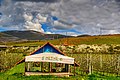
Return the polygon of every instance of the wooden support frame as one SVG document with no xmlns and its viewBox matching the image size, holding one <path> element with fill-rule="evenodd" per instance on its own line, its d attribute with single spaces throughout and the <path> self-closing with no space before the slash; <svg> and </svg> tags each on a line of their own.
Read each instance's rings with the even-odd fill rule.
<svg viewBox="0 0 120 80">
<path fill-rule="evenodd" d="M 33 71 L 32 72 L 30 68 L 31 66 L 31 62 L 25 62 L 25 67 L 24 65 L 25 70 L 24 75 L 28 76 L 33 75 L 54 75 L 61 76 L 65 76 L 69 77 L 69 75 L 74 75 L 75 77 L 75 71 L 76 67 L 75 66 L 75 62 L 74 65 L 74 74 L 70 72 L 70 68 L 71 70 L 70 66 L 72 65 L 68 64 L 65 64 L 64 69 L 65 67 L 65 72 L 52 72 L 52 64 L 50 61 L 49 63 L 48 67 L 49 66 L 48 70 L 50 71 L 48 72 L 44 72 L 44 67 L 43 69 L 44 63 L 45 62 L 40 62 L 40 66 L 39 64 L 40 69 L 38 73 L 38 70 L 37 72 Z"/>
</svg>

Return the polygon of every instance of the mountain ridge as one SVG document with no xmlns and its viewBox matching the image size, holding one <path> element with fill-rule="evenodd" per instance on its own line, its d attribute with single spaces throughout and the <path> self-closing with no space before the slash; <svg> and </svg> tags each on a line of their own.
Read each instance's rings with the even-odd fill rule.
<svg viewBox="0 0 120 80">
<path fill-rule="evenodd" d="M 2 39 L 3 40 L 2 38 L 4 38 L 5 41 L 12 41 L 25 40 L 49 40 L 63 38 L 67 37 L 71 37 L 72 36 L 68 36 L 59 34 L 45 34 L 40 32 L 29 30 L 24 31 L 10 30 L 12 31 L 8 31 L 0 32 L 0 43 Z"/>
</svg>

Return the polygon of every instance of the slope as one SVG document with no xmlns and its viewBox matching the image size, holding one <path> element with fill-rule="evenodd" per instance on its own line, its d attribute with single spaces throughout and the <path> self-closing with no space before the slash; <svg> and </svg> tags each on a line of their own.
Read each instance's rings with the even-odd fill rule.
<svg viewBox="0 0 120 80">
<path fill-rule="evenodd" d="M 46 34 L 39 32 L 30 30 L 26 31 L 19 31 L 15 30 L 13 31 L 9 31 L 1 32 L 15 37 L 16 37 L 20 39 L 33 40 L 40 40 L 51 39 L 55 39 L 67 37 L 65 35 L 55 34 Z"/>
<path fill-rule="evenodd" d="M 12 41 L 16 41 L 20 40 L 20 39 L 14 36 L 0 32 L 0 42 L 5 42 Z"/>
</svg>

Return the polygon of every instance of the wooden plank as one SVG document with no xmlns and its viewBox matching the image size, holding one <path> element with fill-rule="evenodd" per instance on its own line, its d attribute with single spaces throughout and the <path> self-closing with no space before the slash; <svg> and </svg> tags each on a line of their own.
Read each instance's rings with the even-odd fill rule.
<svg viewBox="0 0 120 80">
<path fill-rule="evenodd" d="M 58 73 L 47 73 L 35 72 L 25 72 L 26 77 L 27 76 L 34 75 L 49 75 L 58 76 L 65 77 L 63 76 L 68 77 L 69 77 L 69 76 L 74 74 L 66 72 Z"/>
</svg>

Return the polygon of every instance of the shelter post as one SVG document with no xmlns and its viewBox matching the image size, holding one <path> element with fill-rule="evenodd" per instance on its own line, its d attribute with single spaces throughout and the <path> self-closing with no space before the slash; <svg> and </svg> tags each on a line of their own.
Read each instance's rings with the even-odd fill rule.
<svg viewBox="0 0 120 80">
<path fill-rule="evenodd" d="M 43 69 L 43 62 L 41 62 L 41 72 L 45 71 Z"/>
<path fill-rule="evenodd" d="M 28 70 L 26 71 L 30 71 L 30 63 L 28 61 L 28 69 L 27 67 Z"/>
<path fill-rule="evenodd" d="M 69 68 L 68 66 L 68 72 L 70 73 L 71 72 L 70 68 L 70 64 L 68 64 Z"/>
<path fill-rule="evenodd" d="M 49 72 L 52 72 L 52 64 L 53 63 L 49 62 Z"/>
<path fill-rule="evenodd" d="M 76 70 L 75 65 L 75 61 L 74 64 L 74 77 L 75 75 L 75 68 Z"/>
<path fill-rule="evenodd" d="M 69 64 L 65 64 L 65 71 L 68 72 L 69 66 Z"/>
</svg>

